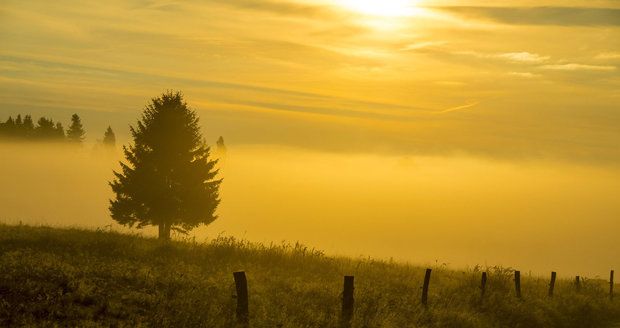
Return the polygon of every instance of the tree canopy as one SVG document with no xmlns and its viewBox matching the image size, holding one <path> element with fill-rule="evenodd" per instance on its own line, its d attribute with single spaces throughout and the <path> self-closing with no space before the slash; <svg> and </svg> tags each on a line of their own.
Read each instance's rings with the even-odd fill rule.
<svg viewBox="0 0 620 328">
<path fill-rule="evenodd" d="M 10 116 L 4 123 L 0 124 L 0 136 L 5 138 L 19 140 L 62 140 L 64 137 L 64 130 L 60 122 L 55 123 L 54 121 L 45 117 L 40 117 L 35 126 L 30 115 L 26 115 L 22 120 L 21 114 L 14 119 Z"/>
<path fill-rule="evenodd" d="M 136 126 L 130 127 L 133 143 L 123 148 L 127 163 L 121 162 L 121 172 L 114 172 L 115 178 L 110 184 L 115 196 L 110 202 L 110 210 L 112 218 L 121 224 L 140 228 L 151 225 L 159 226 L 159 238 L 170 239 L 170 230 L 186 232 L 202 224 L 209 224 L 217 218 L 215 212 L 219 202 L 219 187 L 222 179 L 216 179 L 218 171 L 214 168 L 217 161 L 209 158 L 210 148 L 206 145 L 199 127 L 199 120 L 197 114 L 187 106 L 180 92 L 167 92 L 149 102 Z"/>
<path fill-rule="evenodd" d="M 65 135 L 65 131 L 61 122 L 56 122 L 48 117 L 40 117 L 35 125 L 31 116 L 26 114 L 22 119 L 22 114 L 18 114 L 16 118 L 9 117 L 4 123 L 0 123 L 0 138 L 12 140 L 35 141 L 64 141 L 69 139 Z M 74 113 L 73 117 L 76 117 L 79 124 L 79 129 L 82 131 L 80 140 L 82 140 L 84 135 L 84 131 L 78 116 Z"/>
<path fill-rule="evenodd" d="M 104 133 L 103 144 L 107 146 L 114 147 L 116 144 L 116 138 L 115 134 L 110 126 L 108 126 L 108 127 Z"/>
<path fill-rule="evenodd" d="M 69 141 L 74 142 L 80 143 L 84 140 L 85 132 L 82 125 L 80 117 L 76 114 L 73 114 L 71 118 L 71 124 L 68 130 L 67 131 L 67 137 Z"/>
</svg>

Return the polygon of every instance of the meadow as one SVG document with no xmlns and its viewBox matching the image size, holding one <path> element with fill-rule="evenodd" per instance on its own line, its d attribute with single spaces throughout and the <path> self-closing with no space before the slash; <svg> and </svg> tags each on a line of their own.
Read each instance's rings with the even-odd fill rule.
<svg viewBox="0 0 620 328">
<path fill-rule="evenodd" d="M 191 240 L 164 242 L 151 238 L 115 232 L 12 225 L 0 225 L 0 326 L 79 326 L 228 327 L 235 327 L 235 287 L 232 275 L 234 271 L 244 270 L 248 278 L 251 327 L 338 327 L 340 315 L 343 275 L 355 275 L 355 307 L 352 327 L 607 327 L 620 320 L 620 301 L 608 299 L 606 280 L 585 278 L 577 291 L 572 279 L 558 279 L 553 299 L 548 297 L 548 278 L 522 274 L 522 299 L 514 297 L 513 269 L 496 267 L 455 270 L 440 266 L 434 267 L 427 308 L 419 302 L 425 268 L 401 263 L 365 258 L 333 257 L 299 244 L 258 244 L 223 236 L 201 243 Z M 480 296 L 480 271 L 487 271 L 489 279 L 484 300 Z"/>
</svg>

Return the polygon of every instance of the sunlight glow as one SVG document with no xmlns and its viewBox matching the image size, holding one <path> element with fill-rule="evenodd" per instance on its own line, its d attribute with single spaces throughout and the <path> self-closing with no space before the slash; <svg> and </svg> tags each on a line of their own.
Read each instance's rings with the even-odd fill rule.
<svg viewBox="0 0 620 328">
<path fill-rule="evenodd" d="M 416 14 L 422 10 L 416 6 L 419 1 L 413 0 L 383 0 L 379 1 L 375 0 L 337 0 L 338 5 L 361 14 L 372 16 L 393 17 L 400 17 L 417 15 Z"/>
</svg>

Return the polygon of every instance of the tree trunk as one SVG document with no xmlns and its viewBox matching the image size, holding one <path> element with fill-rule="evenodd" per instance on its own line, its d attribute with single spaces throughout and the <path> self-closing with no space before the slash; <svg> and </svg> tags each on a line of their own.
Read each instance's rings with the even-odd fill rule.
<svg viewBox="0 0 620 328">
<path fill-rule="evenodd" d="M 165 224 L 164 233 L 164 237 L 166 240 L 170 240 L 170 233 L 171 229 L 170 224 Z"/>
<path fill-rule="evenodd" d="M 170 238 L 170 225 L 165 223 L 160 223 L 159 226 L 159 236 L 158 238 L 162 240 L 169 240 Z"/>
</svg>

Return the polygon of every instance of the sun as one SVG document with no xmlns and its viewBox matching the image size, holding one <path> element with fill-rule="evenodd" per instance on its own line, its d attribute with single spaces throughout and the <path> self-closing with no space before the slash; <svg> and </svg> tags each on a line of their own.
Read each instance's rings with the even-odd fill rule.
<svg viewBox="0 0 620 328">
<path fill-rule="evenodd" d="M 366 15 L 372 16 L 391 17 L 396 17 L 413 16 L 420 10 L 417 6 L 419 0 L 336 0 L 339 5 L 350 10 Z"/>
</svg>

